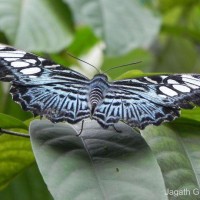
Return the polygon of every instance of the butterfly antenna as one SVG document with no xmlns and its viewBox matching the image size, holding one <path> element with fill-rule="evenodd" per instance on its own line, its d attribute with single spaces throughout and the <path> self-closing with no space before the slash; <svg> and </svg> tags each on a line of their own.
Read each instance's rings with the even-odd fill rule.
<svg viewBox="0 0 200 200">
<path fill-rule="evenodd" d="M 80 61 L 90 66 L 91 66 L 95 69 L 97 69 L 95 70 L 99 73 L 101 73 L 101 72 L 98 68 L 91 64 L 73 55 L 67 52 L 64 52 L 71 57 Z"/>
<path fill-rule="evenodd" d="M 103 72 L 103 73 L 107 73 L 107 72 L 117 68 L 128 66 L 135 64 L 141 63 L 143 61 L 137 61 L 139 62 L 134 62 L 130 63 L 117 66 L 114 66 Z"/>
</svg>

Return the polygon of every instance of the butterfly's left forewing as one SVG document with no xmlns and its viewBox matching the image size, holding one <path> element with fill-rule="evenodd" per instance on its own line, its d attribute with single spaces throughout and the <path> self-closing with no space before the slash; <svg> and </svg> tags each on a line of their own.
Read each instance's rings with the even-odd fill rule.
<svg viewBox="0 0 200 200">
<path fill-rule="evenodd" d="M 110 83 L 110 86 L 104 99 L 101 104 L 97 107 L 95 112 L 94 117 L 102 126 L 107 127 L 112 125 L 120 120 L 121 120 L 133 127 L 137 127 L 141 129 L 145 128 L 149 124 L 159 125 L 164 121 L 171 121 L 179 116 L 179 112 L 180 108 L 184 108 L 188 109 L 193 108 L 194 104 L 200 105 L 200 75 L 191 74 L 191 75 L 178 74 L 176 75 L 167 75 L 147 77 L 117 81 Z"/>
<path fill-rule="evenodd" d="M 0 79 L 4 81 L 10 81 L 12 85 L 10 91 L 13 97 L 13 99 L 22 105 L 23 109 L 32 111 L 36 115 L 45 116 L 53 122 L 66 121 L 73 123 L 78 122 L 85 118 L 89 117 L 89 109 L 87 101 L 88 89 L 88 84 L 89 80 L 84 76 L 72 70 L 63 67 L 48 60 L 23 51 L 14 49 L 14 48 L 1 45 L 0 48 Z"/>
<path fill-rule="evenodd" d="M 69 78 L 69 80 L 75 79 L 76 80 L 84 80 L 82 81 L 88 80 L 86 77 L 77 72 L 67 68 L 62 67 L 62 66 L 51 61 L 47 59 L 42 58 L 30 53 L 7 46 L 3 45 L 0 45 L 0 68 L 1 66 L 0 75 L 0 80 L 7 81 L 13 81 L 20 80 L 23 78 L 25 79 L 24 82 L 30 78 L 30 79 L 35 78 L 38 82 L 42 77 L 44 82 L 48 77 L 59 77 L 60 75 L 60 80 L 65 78 L 61 76 L 65 76 Z"/>
</svg>

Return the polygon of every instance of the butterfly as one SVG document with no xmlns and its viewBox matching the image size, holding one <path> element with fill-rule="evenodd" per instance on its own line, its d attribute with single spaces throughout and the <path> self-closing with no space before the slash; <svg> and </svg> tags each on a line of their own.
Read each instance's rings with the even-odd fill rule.
<svg viewBox="0 0 200 200">
<path fill-rule="evenodd" d="M 148 124 L 158 125 L 166 121 L 171 121 L 180 116 L 180 108 L 191 109 L 196 105 L 200 105 L 200 74 L 184 74 L 166 75 L 146 76 L 133 79 L 127 79 L 110 82 L 105 74 L 97 74 L 90 80 L 85 76 L 73 70 L 64 67 L 51 61 L 23 51 L 4 45 L 0 45 L 0 81 L 12 82 L 10 92 L 12 94 L 13 100 L 19 103 L 25 111 L 31 111 L 36 116 L 44 116 L 52 122 L 55 123 L 63 121 L 74 124 L 88 118 L 94 119 L 104 128 L 112 126 L 120 120 L 132 127 L 136 127 L 143 130 Z"/>
</svg>

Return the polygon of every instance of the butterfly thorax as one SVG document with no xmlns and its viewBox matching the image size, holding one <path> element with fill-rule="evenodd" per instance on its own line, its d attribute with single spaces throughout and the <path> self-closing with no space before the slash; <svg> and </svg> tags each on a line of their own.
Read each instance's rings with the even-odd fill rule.
<svg viewBox="0 0 200 200">
<path fill-rule="evenodd" d="M 93 115 L 96 107 L 101 103 L 105 96 L 109 86 L 107 76 L 106 76 L 102 74 L 97 74 L 99 75 L 95 75 L 93 79 L 91 81 L 89 87 L 90 87 L 89 96 L 89 104 L 91 116 Z"/>
</svg>

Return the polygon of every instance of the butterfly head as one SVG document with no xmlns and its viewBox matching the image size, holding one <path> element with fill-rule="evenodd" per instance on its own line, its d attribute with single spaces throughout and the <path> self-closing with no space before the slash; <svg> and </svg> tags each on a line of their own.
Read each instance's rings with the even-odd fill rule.
<svg viewBox="0 0 200 200">
<path fill-rule="evenodd" d="M 104 81 L 108 81 L 108 79 L 107 75 L 103 74 L 96 74 L 93 78 L 92 80 L 99 80 Z"/>
</svg>

